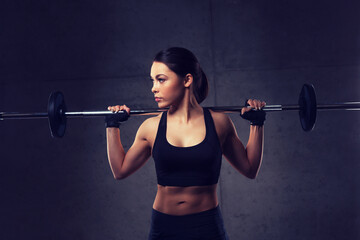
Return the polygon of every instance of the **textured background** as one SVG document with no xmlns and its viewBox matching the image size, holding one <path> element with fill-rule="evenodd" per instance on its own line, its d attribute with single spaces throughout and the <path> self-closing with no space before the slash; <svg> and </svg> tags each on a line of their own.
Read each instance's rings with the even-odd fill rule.
<svg viewBox="0 0 360 240">
<path fill-rule="evenodd" d="M 133 108 L 156 107 L 148 78 L 152 59 L 159 50 L 172 46 L 187 47 L 196 54 L 210 81 L 210 94 L 203 105 L 242 105 L 245 98 L 252 97 L 266 100 L 268 104 L 296 104 L 302 83 L 311 83 L 315 85 L 318 103 L 352 101 L 360 100 L 360 66 L 359 1 L 286 0 L 270 1 L 161 0 L 45 1 L 0 1 L 0 111 L 45 112 L 50 91 L 61 90 L 64 94 L 69 111 L 106 109 L 107 105 L 124 103 Z M 90 119 L 70 119 L 64 139 L 51 139 L 46 120 L 0 121 L 0 239 L 146 239 L 149 229 L 151 209 L 156 191 L 156 179 L 153 160 L 149 160 L 139 171 L 123 181 L 115 181 L 107 161 L 105 131 L 102 117 Z M 360 147 L 359 112 L 319 112 L 314 132 L 306 133 L 301 130 L 297 112 L 269 113 L 266 123 L 264 158 L 258 179 L 250 180 L 235 171 L 224 158 L 218 192 L 226 228 L 231 239 L 304 239 L 351 240 L 360 238 L 360 176 Z M 137 129 L 146 117 L 135 117 L 121 126 L 121 136 L 125 148 L 130 148 Z M 243 144 L 247 142 L 249 130 L 248 124 L 236 115 L 231 115 Z"/>
</svg>

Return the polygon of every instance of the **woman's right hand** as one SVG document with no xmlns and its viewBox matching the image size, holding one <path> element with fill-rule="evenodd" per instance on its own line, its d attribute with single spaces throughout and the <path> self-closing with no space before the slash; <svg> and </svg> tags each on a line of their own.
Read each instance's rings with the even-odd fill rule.
<svg viewBox="0 0 360 240">
<path fill-rule="evenodd" d="M 120 111 L 125 111 L 125 113 L 119 114 L 110 114 L 105 116 L 105 124 L 106 128 L 112 127 L 117 128 L 119 128 L 120 124 L 120 122 L 124 122 L 125 121 L 129 118 L 130 114 L 130 108 L 129 108 L 125 105 L 118 105 L 114 106 L 108 106 L 108 110 L 114 112 L 112 113 L 116 113 Z"/>
<path fill-rule="evenodd" d="M 130 108 L 125 105 L 117 105 L 115 106 L 108 106 L 108 110 L 114 112 L 122 111 L 125 110 L 128 114 L 129 116 L 130 114 Z"/>
</svg>

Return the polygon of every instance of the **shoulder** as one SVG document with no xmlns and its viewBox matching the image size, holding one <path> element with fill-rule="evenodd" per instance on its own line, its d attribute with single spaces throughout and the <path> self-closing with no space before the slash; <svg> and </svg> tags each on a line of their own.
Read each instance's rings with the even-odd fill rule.
<svg viewBox="0 0 360 240">
<path fill-rule="evenodd" d="M 217 125 L 223 128 L 227 127 L 233 124 L 230 118 L 227 114 L 221 112 L 217 112 L 215 111 L 209 110 L 213 119 L 215 125 Z"/>
<path fill-rule="evenodd" d="M 226 135 L 230 132 L 231 132 L 234 127 L 233 123 L 229 116 L 227 114 L 220 112 L 209 110 L 213 119 L 214 123 L 214 124 L 219 135 Z"/>
<path fill-rule="evenodd" d="M 137 134 L 143 138 L 148 139 L 156 133 L 161 117 L 163 113 L 160 113 L 160 114 L 154 117 L 147 118 L 140 126 Z"/>
</svg>

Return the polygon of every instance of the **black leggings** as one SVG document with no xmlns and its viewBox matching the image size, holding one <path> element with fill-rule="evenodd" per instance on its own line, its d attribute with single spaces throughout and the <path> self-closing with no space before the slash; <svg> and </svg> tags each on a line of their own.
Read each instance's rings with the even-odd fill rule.
<svg viewBox="0 0 360 240">
<path fill-rule="evenodd" d="M 148 240 L 210 240 L 229 240 L 229 239 L 225 230 L 223 220 L 219 206 L 215 207 L 215 208 L 201 212 L 192 214 L 178 216 L 165 214 L 154 209 L 152 210 L 151 227 Z"/>
</svg>

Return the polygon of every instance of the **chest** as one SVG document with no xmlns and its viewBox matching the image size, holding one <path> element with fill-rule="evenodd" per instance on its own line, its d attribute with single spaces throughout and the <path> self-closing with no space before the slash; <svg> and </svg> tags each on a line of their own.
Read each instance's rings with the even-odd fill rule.
<svg viewBox="0 0 360 240">
<path fill-rule="evenodd" d="M 168 143 L 174 146 L 181 147 L 187 147 L 194 146 L 199 144 L 205 139 L 206 135 L 206 126 L 204 120 L 200 121 L 200 120 L 196 121 L 192 122 L 194 123 L 186 124 L 181 124 L 169 121 L 167 124 L 166 135 L 166 139 Z"/>
<path fill-rule="evenodd" d="M 172 121 L 167 122 L 166 134 L 166 139 L 169 144 L 178 147 L 188 147 L 195 146 L 201 143 L 205 139 L 206 135 L 206 127 L 204 119 L 200 119 L 192 124 L 178 124 Z M 159 117 L 158 121 L 154 122 L 153 126 L 146 139 L 152 147 L 151 149 L 153 149 L 157 134 L 160 120 Z M 224 130 L 218 122 L 215 117 L 213 121 L 216 133 L 220 142 L 221 148 L 222 148 L 225 138 L 226 134 Z"/>
</svg>

